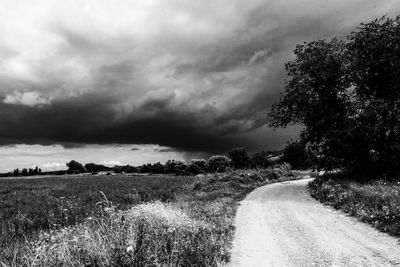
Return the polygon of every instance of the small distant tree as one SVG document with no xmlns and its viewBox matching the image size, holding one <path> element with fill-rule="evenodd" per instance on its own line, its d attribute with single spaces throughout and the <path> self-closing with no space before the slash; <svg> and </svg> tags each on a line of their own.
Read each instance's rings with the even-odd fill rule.
<svg viewBox="0 0 400 267">
<path fill-rule="evenodd" d="M 268 159 L 268 158 L 271 154 L 267 151 L 262 151 L 252 154 L 250 157 L 250 166 L 253 168 L 267 168 L 271 165 L 269 160 Z"/>
<path fill-rule="evenodd" d="M 86 170 L 86 171 L 91 172 L 95 172 L 108 171 L 112 168 L 99 164 L 92 163 L 88 163 L 84 165 L 84 166 Z"/>
<path fill-rule="evenodd" d="M 168 160 L 165 165 L 165 169 L 167 173 L 183 174 L 187 172 L 187 167 L 188 167 L 186 163 L 182 161 L 176 160 Z"/>
<path fill-rule="evenodd" d="M 71 174 L 74 173 L 83 173 L 87 172 L 87 171 L 84 166 L 80 163 L 74 160 L 71 160 L 70 162 L 66 164 L 68 168 L 67 173 Z"/>
<path fill-rule="evenodd" d="M 200 168 L 204 170 L 208 169 L 207 168 L 207 161 L 204 159 L 192 159 L 191 162 L 195 164 Z"/>
<path fill-rule="evenodd" d="M 203 159 L 192 159 L 188 165 L 187 171 L 191 174 L 196 175 L 201 173 L 205 173 L 207 169 L 207 161 Z"/>
<path fill-rule="evenodd" d="M 210 159 L 208 161 L 209 171 L 212 172 L 223 172 L 227 170 L 229 168 L 230 164 L 230 160 L 228 157 L 221 155 L 217 155 L 210 157 Z"/>
<path fill-rule="evenodd" d="M 207 161 L 203 159 L 192 159 L 188 165 L 187 171 L 192 174 L 195 175 L 203 173 L 206 173 L 208 168 L 207 163 Z"/>
<path fill-rule="evenodd" d="M 246 148 L 235 148 L 228 153 L 228 154 L 231 161 L 231 164 L 234 168 L 239 169 L 248 168 L 250 164 L 250 159 L 246 150 L 244 149 Z"/>
<path fill-rule="evenodd" d="M 296 141 L 287 144 L 283 151 L 282 161 L 285 162 L 289 163 L 292 167 L 296 169 L 309 167 L 310 162 L 307 151 L 306 150 L 306 144 L 303 142 Z"/>
<path fill-rule="evenodd" d="M 28 170 L 25 168 L 23 168 L 21 174 L 24 176 L 28 176 Z"/>
<path fill-rule="evenodd" d="M 201 168 L 199 168 L 199 166 L 192 162 L 190 162 L 187 169 L 187 172 L 193 175 L 195 175 L 199 174 L 203 172 Z"/>
<path fill-rule="evenodd" d="M 152 173 L 161 174 L 165 172 L 165 168 L 164 168 L 163 164 L 162 164 L 159 162 L 152 164 L 151 169 L 151 171 Z"/>
<path fill-rule="evenodd" d="M 126 166 L 122 166 L 121 171 L 125 173 L 133 173 L 137 172 L 137 168 L 133 166 L 129 165 L 124 165 Z"/>
<path fill-rule="evenodd" d="M 15 176 L 19 176 L 20 172 L 18 168 L 16 169 L 14 169 L 13 174 Z"/>
</svg>

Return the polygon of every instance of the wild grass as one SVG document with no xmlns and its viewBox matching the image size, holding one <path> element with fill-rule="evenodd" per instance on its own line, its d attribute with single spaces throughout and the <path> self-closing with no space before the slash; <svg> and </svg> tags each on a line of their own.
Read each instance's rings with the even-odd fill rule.
<svg viewBox="0 0 400 267">
<path fill-rule="evenodd" d="M 133 205 L 154 200 L 167 201 L 174 201 L 183 190 L 185 185 L 192 183 L 194 177 L 157 176 L 135 177 L 122 175 L 114 176 L 59 176 L 43 178 L 27 179 L 16 178 L 12 179 L 0 179 L 0 262 L 17 263 L 21 257 L 26 241 L 37 238 L 40 232 L 54 230 L 80 223 L 90 216 L 97 216 L 100 210 L 97 204 L 102 202 L 104 198 L 100 191 L 121 210 L 127 209 Z"/>
<path fill-rule="evenodd" d="M 310 195 L 322 202 L 332 206 L 360 219 L 362 221 L 370 224 L 380 230 L 395 236 L 400 236 L 400 182 L 396 181 L 389 181 L 381 180 L 364 183 L 353 182 L 342 178 L 328 176 L 316 179 L 308 185 Z"/>
<path fill-rule="evenodd" d="M 120 177 L 103 177 L 99 180 L 106 178 L 109 192 L 114 190 L 120 192 L 109 197 L 105 190 L 103 194 L 97 191 L 96 202 L 85 207 L 92 207 L 90 211 L 84 210 L 85 218 L 73 224 L 41 228 L 33 235 L 14 243 L 13 249 L 2 253 L 0 260 L 6 266 L 16 265 L 29 266 L 217 266 L 230 260 L 230 249 L 234 231 L 233 223 L 238 203 L 248 193 L 260 185 L 294 178 L 288 170 L 247 170 L 191 177 L 161 177 L 157 180 L 153 177 L 127 177 L 136 182 L 127 181 Z M 130 194 L 126 190 L 128 182 L 132 184 L 136 183 L 136 187 L 131 187 L 131 204 L 122 204 L 120 195 Z M 79 186 L 81 194 L 76 198 L 81 202 L 90 187 L 88 184 L 86 190 L 82 189 L 93 178 L 89 178 Z M 142 198 L 135 192 L 144 192 L 150 188 L 148 184 L 153 184 L 152 197 Z M 157 197 L 157 185 L 173 192 L 170 198 L 165 198 L 163 189 Z M 118 179 L 124 180 L 120 187 L 116 186 Z M 49 191 L 54 190 L 45 182 Z M 141 189 L 138 183 L 144 183 Z M 116 179 L 113 184 L 109 179 Z M 9 244 L 16 240 L 10 239 Z M 102 180 L 97 182 L 103 184 Z M 121 189 L 110 189 L 116 187 Z"/>
</svg>

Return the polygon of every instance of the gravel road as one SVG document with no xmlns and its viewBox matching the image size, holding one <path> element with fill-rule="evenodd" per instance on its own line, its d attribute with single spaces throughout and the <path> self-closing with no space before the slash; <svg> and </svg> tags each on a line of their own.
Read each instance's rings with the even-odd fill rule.
<svg viewBox="0 0 400 267">
<path fill-rule="evenodd" d="M 354 266 L 400 266 L 400 247 L 399 240 L 376 230 L 372 227 L 331 208 L 323 205 L 310 197 L 306 191 L 306 185 L 311 179 L 302 180 L 279 183 L 260 187 L 247 196 L 239 208 L 236 219 L 236 232 L 233 245 L 232 262 L 230 266 L 238 266 L 242 267 L 253 266 Z"/>
</svg>

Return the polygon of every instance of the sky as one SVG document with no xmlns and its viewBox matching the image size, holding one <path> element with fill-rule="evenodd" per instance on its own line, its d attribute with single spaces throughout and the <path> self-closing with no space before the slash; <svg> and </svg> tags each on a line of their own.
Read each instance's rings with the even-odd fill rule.
<svg viewBox="0 0 400 267">
<path fill-rule="evenodd" d="M 170 158 L 185 159 L 223 153 L 234 147 L 246 147 L 250 152 L 280 149 L 289 141 L 297 138 L 301 125 L 275 131 L 268 127 L 267 110 L 283 90 L 285 76 L 284 63 L 293 58 L 293 50 L 296 44 L 317 39 L 346 36 L 359 24 L 386 14 L 392 16 L 400 13 L 400 2 L 395 0 L 245 0 L 73 0 L 0 0 L 0 172 L 18 167 L 38 165 L 46 170 L 63 168 L 65 163 L 72 159 L 84 162 L 134 164 L 163 161 Z"/>
</svg>

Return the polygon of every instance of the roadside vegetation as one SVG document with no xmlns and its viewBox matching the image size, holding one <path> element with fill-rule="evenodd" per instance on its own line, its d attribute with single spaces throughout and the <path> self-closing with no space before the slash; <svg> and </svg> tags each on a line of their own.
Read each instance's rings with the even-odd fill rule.
<svg viewBox="0 0 400 267">
<path fill-rule="evenodd" d="M 255 188 L 265 184 L 300 178 L 291 171 L 289 164 L 278 164 L 268 159 L 269 153 L 258 154 L 254 162 L 243 148 L 232 150 L 229 156 L 214 156 L 207 160 L 193 160 L 188 163 L 170 160 L 165 164 L 157 164 L 156 168 L 164 174 L 139 175 L 128 173 L 115 173 L 105 175 L 86 173 L 82 174 L 47 177 L 0 179 L 0 265 L 8 266 L 214 266 L 228 262 L 230 258 L 230 248 L 234 230 L 233 221 L 239 201 Z M 83 170 L 84 165 L 77 162 L 70 162 L 68 167 Z"/>
<path fill-rule="evenodd" d="M 362 221 L 370 224 L 380 230 L 389 234 L 400 237 L 400 182 L 393 180 L 378 180 L 362 183 L 354 181 L 350 181 L 342 175 L 327 175 L 326 177 L 318 178 L 311 182 L 308 187 L 310 194 L 315 198 L 323 203 L 330 205 L 349 214 L 358 218 Z"/>
</svg>

